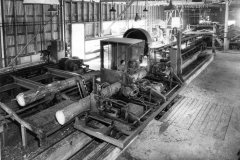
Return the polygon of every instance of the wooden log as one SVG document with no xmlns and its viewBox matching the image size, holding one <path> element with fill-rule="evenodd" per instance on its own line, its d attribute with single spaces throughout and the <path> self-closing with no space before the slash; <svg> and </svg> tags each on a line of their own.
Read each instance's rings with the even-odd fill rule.
<svg viewBox="0 0 240 160">
<path fill-rule="evenodd" d="M 26 106 L 26 105 L 31 103 L 37 100 L 45 97 L 50 95 L 52 93 L 56 93 L 60 91 L 74 86 L 77 85 L 77 84 L 79 77 L 74 77 L 61 81 L 56 81 L 52 83 L 45 86 L 39 87 L 38 89 L 34 89 L 24 92 L 18 94 L 16 98 L 17 102 L 22 106 Z"/>
<path fill-rule="evenodd" d="M 76 86 L 80 79 L 77 75 L 76 77 L 69 78 L 62 81 L 57 81 L 52 83 L 45 86 L 39 87 L 38 89 L 34 89 L 21 93 L 18 94 L 16 98 L 16 99 L 20 106 L 25 106 L 35 101 L 48 96 L 52 93 L 56 93 L 61 91 L 62 90 L 75 86 Z M 93 71 L 95 72 L 90 72 L 86 74 L 80 75 L 78 75 L 86 81 L 90 81 L 91 80 L 95 77 L 100 75 L 100 71 Z"/>
<path fill-rule="evenodd" d="M 89 109 L 90 109 L 90 96 L 88 96 L 82 99 L 77 102 L 75 102 L 60 110 L 56 112 L 56 118 L 59 124 L 63 125 L 68 122 L 76 116 L 81 113 Z"/>
</svg>

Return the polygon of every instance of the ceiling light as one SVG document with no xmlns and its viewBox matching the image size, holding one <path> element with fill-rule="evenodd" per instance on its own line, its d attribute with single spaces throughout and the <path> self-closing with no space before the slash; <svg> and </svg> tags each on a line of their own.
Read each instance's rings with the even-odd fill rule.
<svg viewBox="0 0 240 160">
<path fill-rule="evenodd" d="M 116 12 L 116 10 L 113 6 L 113 0 L 112 1 L 112 9 L 111 7 L 110 12 Z"/>
<path fill-rule="evenodd" d="M 141 18 L 138 13 L 136 13 L 135 20 L 136 21 L 142 20 L 141 19 Z M 137 10 L 138 8 L 138 0 L 137 1 Z"/>
<path fill-rule="evenodd" d="M 172 0 L 170 0 L 170 1 L 169 5 L 164 8 L 164 11 L 168 11 L 175 10 L 175 9 L 172 3 Z"/>
<path fill-rule="evenodd" d="M 135 20 L 136 21 L 140 21 L 141 19 L 141 18 L 138 13 L 136 13 Z"/>
<path fill-rule="evenodd" d="M 57 12 L 57 9 L 53 8 L 53 5 L 50 5 L 50 8 L 46 11 L 51 12 Z"/>
<path fill-rule="evenodd" d="M 147 0 L 145 0 L 145 9 L 142 11 L 147 12 L 148 12 L 147 7 L 146 9 L 146 4 Z"/>
</svg>

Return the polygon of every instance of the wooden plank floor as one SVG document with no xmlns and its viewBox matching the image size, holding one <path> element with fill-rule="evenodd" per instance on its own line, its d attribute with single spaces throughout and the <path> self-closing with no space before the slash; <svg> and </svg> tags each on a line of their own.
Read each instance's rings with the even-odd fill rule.
<svg viewBox="0 0 240 160">
<path fill-rule="evenodd" d="M 183 97 L 177 101 L 160 120 L 160 121 L 182 128 L 189 130 L 199 131 L 202 135 L 210 136 L 214 138 L 224 140 L 225 138 L 233 110 L 233 107 L 232 107 L 228 105 L 213 103 L 201 100 L 185 97 Z"/>
</svg>

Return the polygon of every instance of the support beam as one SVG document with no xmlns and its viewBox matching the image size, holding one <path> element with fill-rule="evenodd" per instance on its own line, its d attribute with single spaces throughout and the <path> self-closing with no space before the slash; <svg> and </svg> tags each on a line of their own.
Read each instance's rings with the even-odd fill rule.
<svg viewBox="0 0 240 160">
<path fill-rule="evenodd" d="M 48 73 L 54 76 L 65 78 L 68 79 L 66 78 L 70 78 L 74 77 L 79 76 L 83 78 L 84 78 L 85 81 L 89 81 L 93 79 L 92 78 L 95 76 L 99 76 L 100 75 L 100 71 L 94 71 L 81 75 L 73 72 L 63 71 L 58 69 L 48 68 L 46 69 L 48 69 Z"/>
<path fill-rule="evenodd" d="M 27 136 L 26 132 L 26 128 L 22 125 L 21 124 L 21 129 L 22 141 L 23 147 L 26 147 L 27 143 L 27 137 L 25 136 Z"/>
<path fill-rule="evenodd" d="M 65 1 L 61 0 L 60 5 L 60 21 L 61 35 L 60 33 L 61 37 L 61 41 L 63 42 L 62 47 L 63 50 L 66 50 L 65 45 L 65 24 L 64 15 L 65 17 L 64 12 L 64 2 Z"/>
<path fill-rule="evenodd" d="M 16 77 L 13 76 L 15 83 L 16 84 L 25 88 L 32 89 L 37 89 L 40 87 L 46 86 L 42 84 L 34 81 L 32 81 L 28 79 Z"/>
<path fill-rule="evenodd" d="M 225 19 L 224 34 L 224 51 L 226 52 L 227 51 L 229 47 L 229 43 L 227 38 L 228 32 L 228 25 L 229 11 L 229 0 L 225 0 Z"/>
<path fill-rule="evenodd" d="M 126 24 L 126 30 L 130 29 L 129 28 L 129 16 L 130 10 L 126 10 L 126 16 L 125 14 L 126 18 L 126 22 L 127 26 Z M 129 2 L 126 2 L 126 6 L 130 5 L 129 4 Z"/>
<path fill-rule="evenodd" d="M 2 27 L 0 27 L 0 68 L 5 67 L 4 58 L 5 60 L 4 51 L 5 53 L 4 49 L 4 45 L 3 40 L 4 40 L 3 31 L 3 23 L 2 12 L 0 11 L 0 22 L 2 25 Z M 0 9 L 1 11 L 2 9 L 2 4 L 0 1 Z"/>
<path fill-rule="evenodd" d="M 102 12 L 103 14 L 102 9 L 103 9 L 102 2 L 100 2 L 99 5 L 99 25 L 100 31 L 99 36 L 101 37 L 103 36 L 102 32 L 103 33 L 102 29 L 103 31 L 103 24 L 102 26 L 103 22 L 103 17 Z"/>
</svg>

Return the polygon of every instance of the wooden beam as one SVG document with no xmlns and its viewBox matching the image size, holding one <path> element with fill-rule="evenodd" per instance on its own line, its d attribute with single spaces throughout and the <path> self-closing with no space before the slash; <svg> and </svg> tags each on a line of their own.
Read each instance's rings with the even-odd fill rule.
<svg viewBox="0 0 240 160">
<path fill-rule="evenodd" d="M 33 28 L 34 36 L 36 33 L 36 25 L 37 27 L 36 18 L 36 12 L 37 8 L 36 10 L 36 5 L 32 5 L 33 7 L 33 22 L 34 20 L 33 25 L 34 25 Z M 34 50 L 37 51 L 37 37 L 36 39 L 37 35 L 34 39 Z"/>
<path fill-rule="evenodd" d="M 5 2 L 4 4 L 5 1 L 1 1 L 1 5 L 2 17 L 2 24 L 3 38 L 3 48 L 4 46 L 3 50 L 4 48 L 4 54 L 3 52 L 4 56 L 5 68 L 8 64 L 8 62 L 7 57 L 8 59 L 7 54 L 7 43 L 6 45 L 7 37 L 6 33 L 5 18 L 6 18 L 5 13 L 5 6 L 4 8 L 5 4 L 4 6 Z"/>
<path fill-rule="evenodd" d="M 76 6 L 76 14 L 77 14 L 76 18 L 76 22 L 79 22 L 80 20 L 79 16 L 80 10 L 79 12 L 80 7 L 80 3 L 78 1 L 76 4 L 77 8 Z"/>
<path fill-rule="evenodd" d="M 25 33 L 25 45 L 27 45 L 28 36 L 28 32 L 27 21 L 27 11 L 26 7 L 28 6 L 24 5 L 23 4 L 24 10 L 24 19 Z M 26 47 L 25 52 L 26 53 L 28 53 L 28 47 Z"/>
<path fill-rule="evenodd" d="M 69 34 L 70 36 L 69 35 L 70 41 L 71 44 L 69 45 L 72 45 L 72 15 L 73 17 L 72 8 L 72 0 L 70 0 L 70 13 L 69 17 L 70 23 L 70 28 L 68 25 L 69 29 Z M 72 46 L 71 48 L 71 54 L 72 52 Z"/>
<path fill-rule="evenodd" d="M 92 21 L 95 22 L 95 2 L 92 2 Z M 95 23 L 94 24 L 95 26 Z M 95 28 L 94 29 L 95 31 Z"/>
<path fill-rule="evenodd" d="M 54 38 L 54 29 L 53 24 L 53 20 L 52 18 L 50 22 L 51 30 L 51 40 L 55 39 Z M 53 14 L 52 13 L 51 11 L 50 14 L 51 18 Z"/>
<path fill-rule="evenodd" d="M 84 13 L 84 2 L 85 4 L 84 0 L 82 0 L 82 22 L 85 22 Z"/>
<path fill-rule="evenodd" d="M 23 147 L 26 147 L 27 145 L 27 137 L 25 136 L 27 136 L 26 132 L 26 128 L 22 125 L 21 126 L 21 131 L 22 141 Z"/>
<path fill-rule="evenodd" d="M 45 9 L 43 4 L 42 7 L 42 26 L 44 26 L 46 20 L 45 13 Z M 46 44 L 45 32 L 45 28 L 46 27 L 42 28 L 43 40 L 43 45 L 44 43 L 43 50 L 45 48 Z"/>
<path fill-rule="evenodd" d="M 5 50 L 4 52 L 4 42 L 3 44 L 4 38 L 3 27 L 4 26 L 0 27 L 0 68 L 3 67 L 5 67 L 4 60 L 5 59 L 4 56 L 5 58 L 4 54 Z M 0 22 L 3 26 L 3 15 L 2 17 L 3 13 L 0 11 Z M 1 11 L 2 9 L 2 3 L 0 3 L 0 9 Z M 1 135 L 1 131 L 0 133 Z M 1 159 L 1 155 L 0 157 Z"/>
<path fill-rule="evenodd" d="M 17 35 L 18 29 L 17 31 L 18 26 L 17 28 L 17 21 L 16 23 L 17 18 L 16 14 L 17 16 L 16 9 L 16 0 L 13 0 L 13 12 L 14 18 L 13 22 L 14 24 L 13 23 L 14 27 L 13 25 L 14 29 L 14 38 L 15 52 L 15 56 L 17 56 L 18 52 L 18 39 Z M 17 64 L 17 59 L 15 59 L 15 63 Z"/>
<path fill-rule="evenodd" d="M 130 15 L 129 17 L 130 9 L 126 11 L 126 16 L 125 14 L 126 20 L 126 30 L 130 29 L 129 28 L 129 19 Z M 128 5 L 128 2 L 125 4 Z M 131 7 L 130 6 L 130 8 L 131 8 Z"/>
<path fill-rule="evenodd" d="M 62 0 L 60 2 L 60 25 L 59 23 L 61 30 L 61 34 L 60 34 L 62 42 L 63 42 L 63 49 L 65 49 L 65 38 L 64 31 L 65 33 L 64 24 L 65 24 L 64 17 L 64 4 L 63 6 L 64 1 Z"/>
<path fill-rule="evenodd" d="M 60 27 L 61 29 L 61 22 L 60 24 L 61 20 L 61 12 L 60 8 L 61 8 L 58 4 L 57 8 L 58 12 L 57 20 L 56 18 L 57 28 L 57 35 L 59 36 L 56 38 L 61 40 L 61 32 Z M 60 49 L 63 50 L 63 48 Z"/>
<path fill-rule="evenodd" d="M 87 2 L 87 6 L 88 18 L 88 22 L 92 21 L 91 20 L 90 5 L 90 2 Z"/>
<path fill-rule="evenodd" d="M 102 27 L 103 20 L 103 14 L 102 16 L 103 10 L 103 6 L 101 5 L 103 5 L 101 1 L 99 4 L 99 13 L 100 11 L 99 16 L 99 25 L 100 31 L 99 36 L 102 37 L 103 35 L 103 30 L 102 32 L 103 26 Z"/>
<path fill-rule="evenodd" d="M 66 41 L 66 7 L 65 9 L 66 5 L 66 1 L 64 0 L 62 0 L 63 6 L 62 5 L 63 11 L 63 23 L 64 31 L 63 29 L 64 33 L 64 45 L 63 43 L 64 50 L 68 49 L 64 46 L 67 46 L 65 45 Z M 71 54 L 72 56 L 72 53 Z"/>
</svg>

